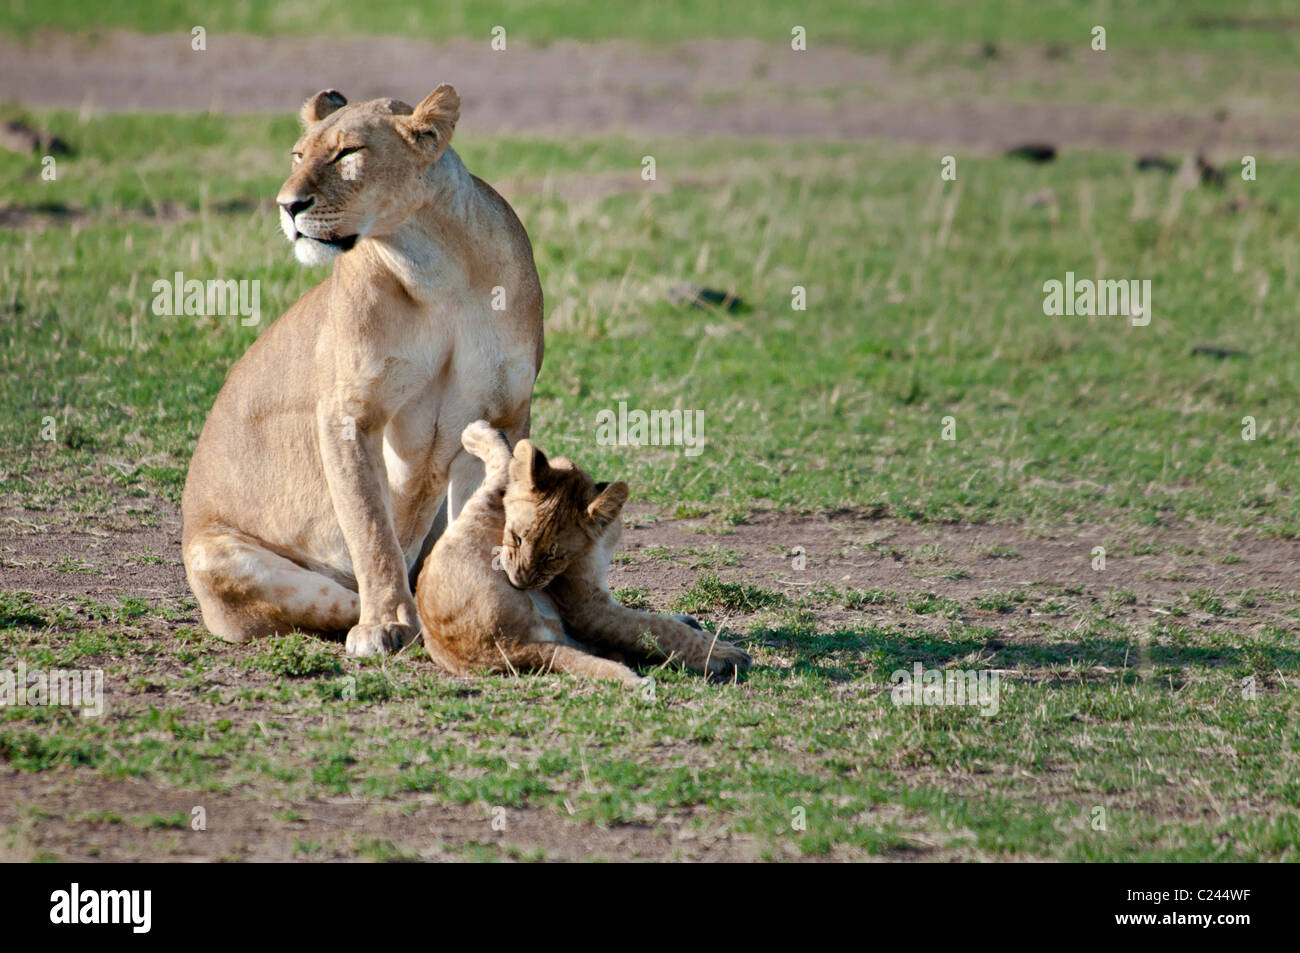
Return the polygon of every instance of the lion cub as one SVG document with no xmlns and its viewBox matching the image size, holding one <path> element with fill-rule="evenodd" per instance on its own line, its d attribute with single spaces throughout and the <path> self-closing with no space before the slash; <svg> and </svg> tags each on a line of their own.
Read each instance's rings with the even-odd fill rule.
<svg viewBox="0 0 1300 953">
<path fill-rule="evenodd" d="M 438 540 L 419 575 L 416 596 L 427 652 L 444 670 L 461 676 L 478 671 L 564 671 L 636 684 L 642 680 L 625 664 L 593 653 L 598 650 L 625 657 L 671 658 L 696 671 L 722 675 L 750 667 L 748 654 L 678 619 L 631 610 L 616 602 L 605 587 L 607 565 L 621 533 L 620 512 L 629 495 L 626 482 L 596 484 L 576 465 L 563 457 L 551 461 L 527 440 L 520 440 L 512 454 L 504 436 L 480 419 L 462 431 L 463 447 L 485 463 L 485 478 L 451 527 Z"/>
</svg>

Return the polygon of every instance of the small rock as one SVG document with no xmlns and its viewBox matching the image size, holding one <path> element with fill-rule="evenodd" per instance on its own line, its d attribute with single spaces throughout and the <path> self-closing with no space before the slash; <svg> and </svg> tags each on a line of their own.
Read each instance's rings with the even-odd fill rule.
<svg viewBox="0 0 1300 953">
<path fill-rule="evenodd" d="M 1201 184 L 1208 185 L 1218 188 L 1223 188 L 1225 184 L 1225 177 L 1223 171 L 1210 163 L 1202 155 L 1197 155 L 1195 160 L 1200 177 Z"/>
<path fill-rule="evenodd" d="M 1039 163 L 1043 163 L 1055 160 L 1057 153 L 1056 147 L 1050 144 L 1032 143 L 1022 145 L 1008 150 L 1005 154 L 1007 158 L 1016 158 Z"/>
<path fill-rule="evenodd" d="M 1190 353 L 1193 355 L 1204 355 L 1216 357 L 1221 359 L 1231 357 L 1249 357 L 1248 352 L 1236 349 L 1205 345 L 1193 346 Z"/>
<path fill-rule="evenodd" d="M 46 132 L 36 130 L 18 120 L 11 120 L 0 123 L 0 147 L 17 154 L 28 155 L 37 152 L 48 155 L 69 154 L 70 150 L 66 142 Z"/>
<path fill-rule="evenodd" d="M 670 302 L 680 307 L 694 307 L 700 309 L 718 308 L 730 312 L 746 310 L 748 306 L 741 298 L 732 292 L 725 292 L 714 289 L 680 283 L 672 286 L 669 290 L 668 295 Z"/>
<path fill-rule="evenodd" d="M 1164 156 L 1152 155 L 1139 156 L 1136 162 L 1136 168 L 1140 171 L 1156 170 L 1171 173 L 1175 172 L 1178 167 L 1178 163 Z"/>
</svg>

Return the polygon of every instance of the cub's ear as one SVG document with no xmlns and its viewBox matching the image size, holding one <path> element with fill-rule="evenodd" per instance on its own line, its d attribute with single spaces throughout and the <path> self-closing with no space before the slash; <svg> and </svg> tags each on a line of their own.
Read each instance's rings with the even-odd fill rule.
<svg viewBox="0 0 1300 953">
<path fill-rule="evenodd" d="M 411 115 L 398 120 L 398 130 L 414 147 L 427 154 L 436 162 L 449 143 L 459 117 L 460 99 L 455 89 L 447 84 L 441 84 L 413 109 Z"/>
<path fill-rule="evenodd" d="M 603 529 L 616 520 L 629 496 L 629 488 L 626 482 L 621 481 L 614 483 L 597 485 L 598 494 L 587 507 L 587 516 Z"/>
<path fill-rule="evenodd" d="M 522 439 L 516 445 L 513 452 L 513 461 L 510 468 L 512 477 L 535 487 L 545 480 L 550 468 L 545 454 L 527 439 Z"/>
<path fill-rule="evenodd" d="M 335 111 L 347 105 L 347 99 L 336 90 L 328 89 L 319 92 L 307 101 L 300 110 L 300 118 L 305 126 L 309 126 L 319 122 Z"/>
</svg>

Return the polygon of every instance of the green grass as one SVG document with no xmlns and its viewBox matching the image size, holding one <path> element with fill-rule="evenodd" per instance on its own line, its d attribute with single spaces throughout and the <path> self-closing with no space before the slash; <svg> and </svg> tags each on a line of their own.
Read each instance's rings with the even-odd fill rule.
<svg viewBox="0 0 1300 953">
<path fill-rule="evenodd" d="M 784 607 L 788 600 L 782 594 L 746 583 L 723 582 L 715 572 L 710 571 L 701 575 L 692 586 L 676 600 L 673 607 L 683 612 L 698 612 L 716 610 L 736 612 L 750 612 L 770 608 Z"/>
<path fill-rule="evenodd" d="M 501 139 L 458 143 L 469 167 L 505 188 L 532 234 L 548 303 L 548 356 L 536 389 L 535 434 L 548 451 L 573 456 L 603 478 L 629 478 L 635 497 L 743 521 L 752 508 L 857 508 L 916 520 L 976 519 L 1032 524 L 1115 517 L 1145 525 L 1212 520 L 1290 537 L 1300 525 L 1291 454 L 1299 418 L 1290 368 L 1300 163 L 1269 163 L 1259 181 L 1177 195 L 1171 178 L 1140 176 L 1123 155 L 1078 152 L 1042 169 L 1002 159 L 963 159 L 957 183 L 939 181 L 937 157 L 910 149 L 869 145 L 656 142 L 660 176 L 698 182 L 651 195 L 640 191 L 636 173 L 646 144 L 613 139 L 584 143 Z M 177 500 L 197 431 L 230 365 L 259 332 L 232 318 L 171 318 L 151 314 L 152 281 L 172 276 L 260 279 L 263 327 L 323 274 L 296 267 L 269 211 L 251 206 L 272 196 L 285 173 L 292 118 L 120 116 L 81 123 L 67 113 L 37 117 L 77 147 L 54 183 L 41 183 L 32 159 L 0 155 L 0 202 L 23 210 L 65 206 L 79 213 L 73 225 L 0 232 L 0 398 L 9 411 L 0 421 L 0 493 L 16 504 L 94 512 L 121 495 L 158 493 Z M 1042 284 L 1067 272 L 1151 279 L 1156 317 L 1148 328 L 1131 327 L 1121 318 L 1053 318 L 1042 315 Z M 622 400 L 633 407 L 702 409 L 705 452 L 689 459 L 676 448 L 596 447 L 596 414 Z M 679 310 L 665 300 L 665 287 L 678 279 L 740 290 L 754 309 L 742 317 Z M 575 201 L 534 187 L 549 176 L 577 180 L 587 174 L 624 175 L 626 192 Z M 1250 358 L 1223 361 L 1189 353 L 1201 342 L 1242 348 Z M 1024 200 L 1046 187 L 1057 193 L 1059 218 Z M 808 310 L 790 309 L 795 284 L 808 288 Z M 182 209 L 183 220 L 158 225 L 158 208 Z M 1234 193 L 1251 200 L 1244 212 L 1220 209 Z M 1257 440 L 1240 437 L 1245 415 L 1257 420 Z M 948 415 L 956 421 L 956 441 L 940 439 Z M 40 438 L 46 417 L 55 418 L 55 441 Z M 87 472 L 105 485 L 78 487 Z"/>
<path fill-rule="evenodd" d="M 461 682 L 438 675 L 417 655 L 362 663 L 341 658 L 341 646 L 320 643 L 348 678 L 384 682 L 382 697 L 336 694 L 333 673 L 287 678 L 245 664 L 262 648 L 218 646 L 199 636 L 205 660 L 180 692 L 181 669 L 167 667 L 167 694 L 120 699 L 103 718 L 80 718 L 57 708 L 0 709 L 0 760 L 20 772 L 72 769 L 201 792 L 253 791 L 270 803 L 347 796 L 401 804 L 478 805 L 484 815 L 538 810 L 574 827 L 642 824 L 671 816 L 704 830 L 726 829 L 762 857 L 878 855 L 897 858 L 932 851 L 963 857 L 1080 860 L 1295 860 L 1298 850 L 1295 707 L 1284 685 L 1300 668 L 1290 635 L 1277 627 L 1251 636 L 1194 634 L 1166 625 L 1140 637 L 1104 607 L 1073 605 L 1070 619 L 1040 623 L 1034 640 L 988 650 L 989 630 L 965 620 L 987 610 L 975 601 L 954 605 L 957 618 L 925 631 L 874 623 L 804 632 L 784 620 L 756 627 L 745 643 L 761 663 L 741 687 L 717 686 L 674 670 L 658 670 L 656 700 L 558 676 Z M 897 707 L 890 699 L 889 676 L 917 661 L 928 667 L 1002 671 L 999 715 L 985 718 L 972 707 Z M 10 654 L 33 664 L 53 645 L 84 637 L 75 627 L 46 634 L 19 626 L 3 632 Z M 410 847 L 366 833 L 345 850 L 373 860 L 412 860 Z M 185 830 L 186 813 L 134 814 L 127 823 L 146 831 Z M 149 656 L 100 656 L 111 685 Z M 177 652 L 169 638 L 136 633 L 160 665 Z M 842 595 L 826 590 L 808 599 L 809 611 L 823 611 Z M 78 814 L 84 823 L 121 825 L 122 814 Z M 1260 680 L 1257 698 L 1244 699 L 1239 685 L 1248 674 Z M 1107 810 L 1107 831 L 1094 831 L 1088 821 L 1097 806 Z M 295 852 L 320 853 L 320 841 L 299 839 Z M 301 823 L 300 813 L 279 811 L 279 824 Z M 807 816 L 805 831 L 791 825 L 797 807 Z M 1042 594 L 1021 594 L 1038 606 Z"/>
<path fill-rule="evenodd" d="M 0 629 L 15 626 L 40 626 L 45 624 L 45 617 L 38 611 L 34 609 L 31 595 L 26 593 L 5 592 L 0 593 Z"/>
<path fill-rule="evenodd" d="M 170 815 L 154 814 L 146 815 L 132 819 L 132 823 L 146 830 L 190 829 L 190 816 L 184 812 L 178 812 Z"/>
<path fill-rule="evenodd" d="M 983 609 L 1002 613 L 1014 611 L 1019 605 L 1025 602 L 1027 597 L 1021 590 L 1003 593 L 992 592 L 976 598 L 975 605 Z"/>
<path fill-rule="evenodd" d="M 266 640 L 262 647 L 263 651 L 252 661 L 253 665 L 274 675 L 293 677 L 306 677 L 339 672 L 337 660 L 327 652 L 322 650 L 319 640 L 296 634 L 286 636 L 279 636 Z"/>
<path fill-rule="evenodd" d="M 504 0 L 488 5 L 461 0 L 425 5 L 398 0 L 375 0 L 362 6 L 340 0 L 215 5 L 197 0 L 123 0 L 90 6 L 71 0 L 5 0 L 0 5 L 0 30 L 25 37 L 44 29 L 84 32 L 112 28 L 149 32 L 188 31 L 201 24 L 210 36 L 224 32 L 308 34 L 383 34 L 421 37 L 434 42 L 460 36 L 488 42 L 494 26 L 504 26 L 509 42 L 541 43 L 621 38 L 650 43 L 679 42 L 701 37 L 751 37 L 788 45 L 794 24 L 806 27 L 809 45 L 834 44 L 888 51 L 930 46 L 1000 43 L 1087 44 L 1093 25 L 1107 26 L 1109 46 L 1206 50 L 1293 58 L 1299 47 L 1296 28 L 1279 28 L 1276 22 L 1295 15 L 1288 0 L 1244 0 L 1228 5 L 1216 0 L 1155 0 L 1123 4 L 1074 0 L 941 0 L 919 4 L 894 0 L 749 0 L 742 16 L 725 4 L 670 0 L 648 5 L 603 3 L 598 0 Z"/>
</svg>

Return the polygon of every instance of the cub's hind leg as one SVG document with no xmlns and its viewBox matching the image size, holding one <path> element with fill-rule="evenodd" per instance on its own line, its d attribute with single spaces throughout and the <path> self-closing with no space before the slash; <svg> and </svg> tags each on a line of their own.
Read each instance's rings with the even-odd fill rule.
<svg viewBox="0 0 1300 953">
<path fill-rule="evenodd" d="M 450 467 L 446 506 L 446 526 L 454 524 L 461 516 L 465 507 L 473 500 L 479 488 L 485 484 L 498 485 L 503 488 L 508 478 L 506 468 L 509 464 L 512 445 L 504 433 L 490 425 L 488 421 L 480 419 L 467 425 L 461 435 L 463 451 L 456 456 Z M 521 436 L 527 433 L 526 426 Z"/>
<path fill-rule="evenodd" d="M 462 432 L 461 439 L 466 452 L 465 459 L 482 471 L 482 477 L 471 494 L 463 498 L 463 502 L 453 514 L 449 492 L 448 513 L 449 524 L 463 516 L 473 517 L 484 512 L 501 510 L 503 494 L 509 478 L 509 466 L 511 459 L 511 449 L 504 435 L 482 419 L 468 425 Z"/>
</svg>

